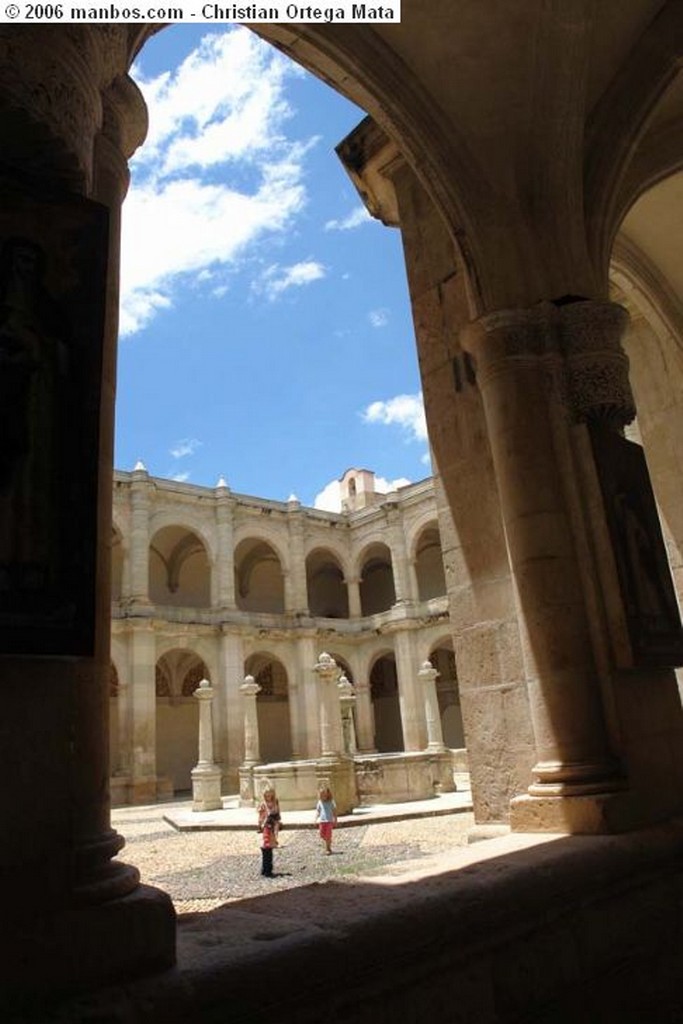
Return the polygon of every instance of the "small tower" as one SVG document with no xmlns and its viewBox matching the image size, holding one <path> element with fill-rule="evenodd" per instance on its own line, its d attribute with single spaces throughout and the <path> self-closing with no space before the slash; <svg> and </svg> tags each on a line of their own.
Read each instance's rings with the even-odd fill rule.
<svg viewBox="0 0 683 1024">
<path fill-rule="evenodd" d="M 374 472 L 364 469 L 349 468 L 340 479 L 340 491 L 342 511 L 355 511 L 376 504 L 382 500 L 382 496 L 375 491 L 375 476 Z"/>
</svg>

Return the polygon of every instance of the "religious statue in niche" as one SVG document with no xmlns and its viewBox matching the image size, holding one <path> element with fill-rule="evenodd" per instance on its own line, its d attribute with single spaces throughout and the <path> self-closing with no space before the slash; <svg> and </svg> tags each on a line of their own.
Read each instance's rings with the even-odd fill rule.
<svg viewBox="0 0 683 1024">
<path fill-rule="evenodd" d="M 97 203 L 74 197 L 59 199 L 34 195 L 13 185 L 3 185 L 0 206 L 0 654 L 90 655 L 94 648 L 97 494 L 101 376 L 107 248 L 107 211 Z"/>
<path fill-rule="evenodd" d="M 43 592 L 58 583 L 58 538 L 55 534 L 58 522 L 53 484 L 63 476 L 59 461 L 64 453 L 65 416 L 65 382 L 68 378 L 70 351 L 65 317 L 44 283 L 45 254 L 39 245 L 24 237 L 11 237 L 0 244 L 0 437 L 4 438 L 0 452 L 0 591 L 26 595 Z"/>
<path fill-rule="evenodd" d="M 634 665 L 674 666 L 683 664 L 683 631 L 665 546 L 644 454 L 640 446 L 614 433 L 594 428 L 591 435 L 614 555 Z"/>
</svg>

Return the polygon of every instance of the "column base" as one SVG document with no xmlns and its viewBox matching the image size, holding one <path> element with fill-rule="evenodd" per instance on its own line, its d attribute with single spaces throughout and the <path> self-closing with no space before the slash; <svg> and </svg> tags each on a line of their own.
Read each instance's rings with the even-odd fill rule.
<svg viewBox="0 0 683 1024">
<path fill-rule="evenodd" d="M 543 796 L 523 795 L 513 798 L 510 805 L 510 825 L 513 832 L 542 832 L 592 835 L 621 833 L 632 830 L 642 825 L 643 820 L 632 792 L 618 792 L 598 793 L 576 796 Z"/>
<path fill-rule="evenodd" d="M 48 906 L 44 912 L 34 911 L 25 918 L 13 915 L 11 921 L 5 922 L 10 940 L 6 945 L 0 965 L 0 1004 L 15 1011 L 40 1006 L 52 1000 L 167 970 L 175 964 L 175 912 L 171 899 L 166 893 L 148 886 L 139 886 L 132 894 L 96 905 L 61 908 L 51 914 Z"/>
<path fill-rule="evenodd" d="M 191 770 L 192 788 L 192 811 L 209 811 L 222 809 L 221 786 L 221 771 L 216 765 L 209 766 L 197 766 Z"/>
</svg>

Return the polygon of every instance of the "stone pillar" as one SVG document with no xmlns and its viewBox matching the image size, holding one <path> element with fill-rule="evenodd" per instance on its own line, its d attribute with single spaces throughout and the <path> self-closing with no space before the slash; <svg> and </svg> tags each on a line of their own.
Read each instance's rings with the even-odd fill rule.
<svg viewBox="0 0 683 1024">
<path fill-rule="evenodd" d="M 255 681 L 253 676 L 247 674 L 240 688 L 244 701 L 244 766 L 250 767 L 260 762 L 260 747 L 256 698 L 261 688 Z"/>
<path fill-rule="evenodd" d="M 298 500 L 292 497 L 287 503 L 288 511 L 289 543 L 289 585 L 286 591 L 286 600 L 285 611 L 299 615 L 309 615 L 308 602 L 305 554 L 305 516 Z"/>
<path fill-rule="evenodd" d="M 138 462 L 133 470 L 130 490 L 131 504 L 130 563 L 130 590 L 129 601 L 134 604 L 149 604 L 149 550 L 150 480 L 146 469 L 142 463 Z"/>
<path fill-rule="evenodd" d="M 412 600 L 414 596 L 411 591 L 408 567 L 408 560 L 401 512 L 397 504 L 396 498 L 390 499 L 385 504 L 389 538 L 389 545 L 391 553 L 395 592 L 395 600 L 397 604 Z"/>
<path fill-rule="evenodd" d="M 242 637 L 236 632 L 231 632 L 226 624 L 220 637 L 219 675 L 225 719 L 222 725 L 226 737 L 227 749 L 223 754 L 223 761 L 225 776 L 223 780 L 223 792 L 233 792 L 237 791 L 239 768 L 243 759 L 243 701 L 240 689 L 244 676 L 244 653 Z"/>
<path fill-rule="evenodd" d="M 418 675 L 423 689 L 425 704 L 425 711 L 427 730 L 427 750 L 433 752 L 442 752 L 447 749 L 444 743 L 436 686 L 436 680 L 439 674 L 428 660 L 423 663 Z"/>
<path fill-rule="evenodd" d="M 192 811 L 208 811 L 222 809 L 221 790 L 221 769 L 213 762 L 213 745 L 212 704 L 214 692 L 209 681 L 203 678 L 193 695 L 199 702 L 199 718 L 198 763 L 191 771 L 193 800 Z"/>
<path fill-rule="evenodd" d="M 321 732 L 320 719 L 321 713 L 318 681 L 313 667 L 316 663 L 315 639 L 313 633 L 300 635 L 297 641 L 297 658 L 300 683 L 295 694 L 299 714 L 292 717 L 292 738 L 293 748 L 299 752 L 299 756 L 305 758 L 314 758 L 319 756 L 321 752 L 320 738 Z"/>
<path fill-rule="evenodd" d="M 337 686 L 340 705 L 342 726 L 343 752 L 353 757 L 356 751 L 356 741 L 353 711 L 356 700 L 354 688 L 345 675 L 341 675 Z"/>
<path fill-rule="evenodd" d="M 350 619 L 362 618 L 362 609 L 360 593 L 360 578 L 356 577 L 352 577 L 345 580 L 348 595 L 349 615 Z"/>
<path fill-rule="evenodd" d="M 395 651 L 401 719 L 405 751 L 420 751 L 426 748 L 426 727 L 423 695 L 420 691 L 414 668 L 416 660 L 415 647 L 413 635 L 404 629 L 395 633 Z"/>
<path fill-rule="evenodd" d="M 356 721 L 358 752 L 363 753 L 376 753 L 375 741 L 374 716 L 371 694 L 370 682 L 364 681 L 355 683 L 356 703 Z"/>
<path fill-rule="evenodd" d="M 233 520 L 234 506 L 229 489 L 222 477 L 216 487 L 216 513 L 217 543 L 216 566 L 212 577 L 213 585 L 212 603 L 217 607 L 235 609 L 235 590 Z"/>
<path fill-rule="evenodd" d="M 157 794 L 156 758 L 156 636 L 149 620 L 133 620 L 129 650 L 130 718 L 130 736 L 131 744 L 129 802 L 134 805 L 155 802 Z"/>
<path fill-rule="evenodd" d="M 319 682 L 320 708 L 320 723 L 321 753 L 322 757 L 333 757 L 339 755 L 343 750 L 343 742 L 341 718 L 336 685 L 340 675 L 340 668 L 328 653 L 322 652 L 314 668 Z"/>
<path fill-rule="evenodd" d="M 0 729 L 0 773 L 5 781 L 3 804 L 8 827 L 0 855 L 4 921 L 10 938 L 0 963 L 0 985 L 6 1005 L 68 993 L 170 967 L 174 959 L 174 912 L 168 896 L 139 885 L 139 872 L 115 858 L 125 843 L 110 825 L 108 787 L 108 731 L 110 651 L 110 564 L 113 410 L 117 328 L 119 210 L 127 179 L 126 158 L 144 135 L 144 106 L 135 85 L 125 76 L 128 34 L 123 24 L 103 34 L 97 27 L 4 26 L 0 102 L 0 147 L 5 165 L 15 170 L 0 183 L 0 248 L 19 238 L 40 299 L 23 308 L 51 399 L 37 410 L 42 419 L 15 450 L 11 481 L 4 480 L 0 562 L 5 562 L 7 537 L 16 530 L 21 542 L 10 556 L 12 587 L 3 587 L 0 614 L 4 725 Z M 32 566 L 30 629 L 15 624 L 25 615 L 27 568 Z M 21 481 L 21 514 L 18 519 L 11 491 Z M 32 473 L 36 453 L 40 472 Z M 40 436 L 40 452 L 31 447 Z M 25 180 L 16 169 L 28 168 Z"/>
<path fill-rule="evenodd" d="M 566 428 L 565 379 L 557 332 L 555 308 L 545 306 L 530 310 L 506 311 L 489 315 L 470 325 L 464 333 L 465 348 L 475 356 L 478 385 L 482 396 L 515 587 L 537 760 L 529 793 L 537 799 L 611 793 L 624 785 L 608 745 L 599 687 L 570 512 L 573 468 L 563 439 Z M 587 805 L 538 803 L 532 809 L 513 800 L 513 827 L 582 829 L 581 817 L 593 812 Z"/>
<path fill-rule="evenodd" d="M 247 675 L 239 689 L 243 700 L 244 745 L 244 760 L 239 770 L 240 788 L 240 806 L 252 806 L 255 798 L 255 791 L 253 773 L 253 767 L 260 762 L 260 747 L 256 698 L 261 689 L 252 675 Z"/>
</svg>

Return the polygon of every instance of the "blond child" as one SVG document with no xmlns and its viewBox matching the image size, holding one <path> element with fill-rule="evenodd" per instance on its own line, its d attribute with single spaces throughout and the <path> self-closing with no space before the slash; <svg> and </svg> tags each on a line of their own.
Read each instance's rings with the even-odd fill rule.
<svg viewBox="0 0 683 1024">
<path fill-rule="evenodd" d="M 324 850 L 327 855 L 331 854 L 333 828 L 337 823 L 336 804 L 329 786 L 324 785 L 320 787 L 318 795 L 319 797 L 316 807 L 315 817 L 319 825 L 319 834 L 324 846 Z"/>
<path fill-rule="evenodd" d="M 273 833 L 273 840 L 272 845 L 276 847 L 279 846 L 278 836 L 280 831 L 281 819 L 279 801 L 275 789 L 271 784 L 267 783 L 262 792 L 262 797 L 258 807 L 258 825 L 260 830 L 262 830 L 267 819 L 270 821 Z"/>
</svg>

